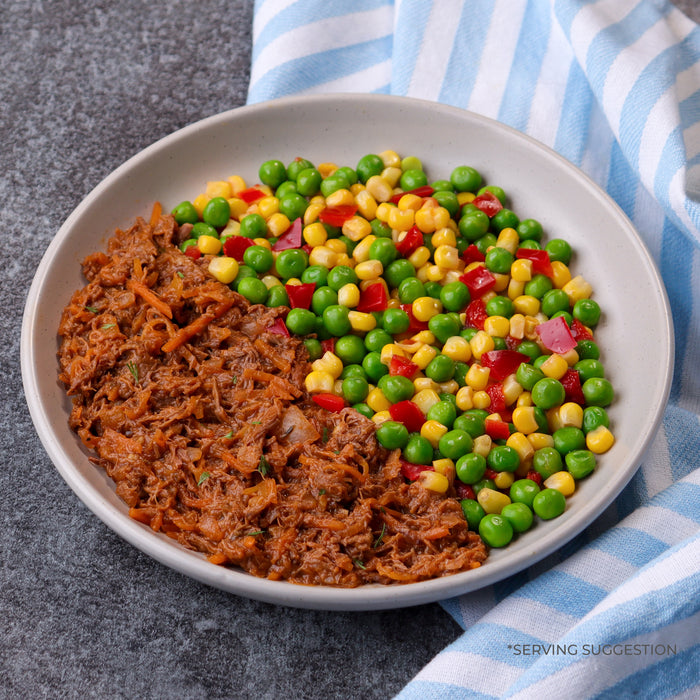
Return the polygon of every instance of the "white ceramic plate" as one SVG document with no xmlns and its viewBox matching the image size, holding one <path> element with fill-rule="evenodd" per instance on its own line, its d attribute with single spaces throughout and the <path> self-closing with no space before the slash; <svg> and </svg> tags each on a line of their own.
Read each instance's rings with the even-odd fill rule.
<svg viewBox="0 0 700 700">
<path fill-rule="evenodd" d="M 438 104 L 393 97 L 348 94 L 285 99 L 225 112 L 184 128 L 135 155 L 97 186 L 69 217 L 50 244 L 38 268 L 26 303 L 21 342 L 23 383 L 35 428 L 56 468 L 82 501 L 116 533 L 160 562 L 198 580 L 242 596 L 290 606 L 333 610 L 364 610 L 400 607 L 436 601 L 471 591 L 514 574 L 561 547 L 603 512 L 633 475 L 660 422 L 669 391 L 673 363 L 672 324 L 665 290 L 652 260 L 630 222 L 612 200 L 570 163 L 535 141 L 492 120 Z M 494 551 L 480 569 L 435 580 L 392 587 L 370 586 L 354 589 L 302 586 L 256 578 L 240 571 L 212 565 L 199 555 L 129 518 L 108 477 L 88 461 L 88 455 L 67 424 L 70 404 L 57 380 L 57 329 L 62 309 L 74 291 L 83 285 L 79 263 L 86 254 L 101 249 L 116 227 L 127 228 L 138 214 L 147 218 L 156 199 L 168 208 L 201 192 L 206 182 L 239 173 L 253 184 L 260 163 L 273 157 L 289 163 L 296 156 L 354 166 L 362 155 L 387 149 L 420 157 L 433 180 L 448 176 L 454 166 L 465 164 L 478 168 L 488 183 L 503 186 L 516 213 L 542 221 L 547 237 L 565 237 L 577 251 L 571 267 L 589 280 L 605 313 L 596 333 L 606 370 L 616 389 L 616 400 L 610 411 L 617 444 L 599 460 L 598 471 L 582 482 L 560 518 L 538 525 L 503 550 Z"/>
</svg>

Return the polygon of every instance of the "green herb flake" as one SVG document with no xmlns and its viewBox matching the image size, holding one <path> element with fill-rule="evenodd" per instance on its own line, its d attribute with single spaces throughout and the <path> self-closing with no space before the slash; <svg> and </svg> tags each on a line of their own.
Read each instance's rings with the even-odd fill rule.
<svg viewBox="0 0 700 700">
<path fill-rule="evenodd" d="M 132 360 L 127 363 L 127 367 L 132 375 L 134 379 L 135 383 L 139 384 L 139 376 L 138 369 L 136 365 Z"/>
<path fill-rule="evenodd" d="M 104 324 L 100 327 L 105 330 L 110 329 L 116 326 L 116 323 L 110 323 L 106 324 Z"/>
<path fill-rule="evenodd" d="M 363 569 L 361 570 L 366 570 L 366 566 L 359 560 L 358 559 L 354 559 L 353 562 L 357 567 Z"/>
<path fill-rule="evenodd" d="M 245 536 L 255 536 L 260 535 L 265 533 L 265 530 L 260 530 L 252 532 L 246 534 Z"/>
<path fill-rule="evenodd" d="M 323 489 L 319 489 L 318 494 L 321 495 L 325 495 L 326 491 L 326 490 L 322 488 Z"/>
<path fill-rule="evenodd" d="M 202 472 L 202 473 L 199 478 L 197 484 L 200 485 L 209 478 L 210 478 L 210 473 L 208 472 Z"/>
<path fill-rule="evenodd" d="M 184 278 L 184 273 L 180 272 L 182 271 L 177 271 L 177 273 L 176 273 L 180 278 Z"/>
<path fill-rule="evenodd" d="M 95 314 L 99 313 L 99 310 L 96 308 L 98 307 L 90 306 L 86 306 L 85 309 L 90 312 Z"/>
<path fill-rule="evenodd" d="M 233 436 L 233 432 L 231 429 L 230 431 L 226 433 L 223 437 L 226 438 L 232 438 Z"/>
<path fill-rule="evenodd" d="M 259 463 L 258 470 L 263 477 L 267 475 L 270 470 L 270 466 L 267 460 L 264 455 L 261 455 L 260 461 Z"/>
<path fill-rule="evenodd" d="M 385 532 L 386 526 L 385 528 L 385 523 L 382 523 L 382 527 L 381 531 L 379 535 L 372 546 L 375 549 L 379 547 L 383 540 L 383 539 Z"/>
<path fill-rule="evenodd" d="M 238 381 L 238 377 L 235 375 L 233 375 L 231 379 L 231 382 L 234 386 Z"/>
<path fill-rule="evenodd" d="M 329 440 L 328 428 L 324 426 L 322 432 L 322 442 L 325 443 Z"/>
<path fill-rule="evenodd" d="M 261 421 L 253 421 L 252 420 L 251 425 L 261 425 Z"/>
</svg>

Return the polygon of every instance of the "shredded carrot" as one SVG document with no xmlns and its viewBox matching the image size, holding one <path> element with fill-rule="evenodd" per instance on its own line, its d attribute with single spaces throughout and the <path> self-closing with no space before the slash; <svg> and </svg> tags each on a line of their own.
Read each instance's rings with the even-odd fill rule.
<svg viewBox="0 0 700 700">
<path fill-rule="evenodd" d="M 376 566 L 378 573 L 391 579 L 399 581 L 415 581 L 419 577 L 409 572 L 401 572 L 383 565 L 381 562 L 377 561 Z"/>
<path fill-rule="evenodd" d="M 172 319 L 173 315 L 170 306 L 164 301 L 154 292 L 139 281 L 132 279 L 128 279 L 126 285 L 128 289 L 142 298 L 147 303 L 169 319 Z"/>
<path fill-rule="evenodd" d="M 155 226 L 162 213 L 162 206 L 160 202 L 156 201 L 153 205 L 150 221 L 150 225 Z"/>
</svg>

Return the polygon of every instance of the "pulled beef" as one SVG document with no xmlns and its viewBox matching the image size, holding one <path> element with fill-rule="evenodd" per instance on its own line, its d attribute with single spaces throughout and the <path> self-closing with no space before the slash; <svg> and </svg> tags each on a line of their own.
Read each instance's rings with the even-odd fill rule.
<svg viewBox="0 0 700 700">
<path fill-rule="evenodd" d="M 196 261 L 182 254 L 176 244 L 181 236 L 173 217 L 165 215 L 152 225 L 140 219 L 128 231 L 117 231 L 105 252 L 86 257 L 82 267 L 89 284 L 75 293 L 60 319 L 59 376 L 73 402 L 69 423 L 112 480 L 131 517 L 206 555 L 212 563 L 237 566 L 254 575 L 297 583 L 352 587 L 369 583 L 415 582 L 475 568 L 486 558 L 486 549 L 477 534 L 469 531 L 457 500 L 406 482 L 401 473 L 398 451 L 388 452 L 377 443 L 372 422 L 350 408 L 332 414 L 313 403 L 303 387 L 310 363 L 303 341 L 267 330 L 288 310 L 254 305 L 207 274 L 208 256 Z"/>
</svg>

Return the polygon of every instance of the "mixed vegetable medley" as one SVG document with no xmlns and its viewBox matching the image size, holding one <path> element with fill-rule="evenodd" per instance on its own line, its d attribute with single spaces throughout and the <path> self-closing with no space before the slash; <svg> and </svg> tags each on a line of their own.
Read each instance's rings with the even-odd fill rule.
<svg viewBox="0 0 700 700">
<path fill-rule="evenodd" d="M 180 249 L 191 258 L 207 257 L 209 272 L 253 303 L 289 307 L 288 314 L 268 331 L 302 336 L 312 362 L 305 387 L 317 404 L 333 412 L 350 406 L 376 423 L 376 438 L 384 448 L 401 450 L 403 476 L 433 491 L 458 497 L 468 524 L 492 547 L 503 547 L 539 519 L 549 520 L 562 514 L 577 482 L 595 470 L 597 458 L 615 443 L 606 409 L 615 398 L 593 335 L 602 313 L 587 280 L 569 270 L 572 248 L 563 238 L 545 239 L 541 223 L 511 211 L 503 188 L 485 183 L 474 167 L 456 166 L 445 180 L 430 180 L 419 159 L 387 151 L 362 157 L 355 168 L 297 158 L 288 164 L 272 159 L 259 166 L 259 183 L 249 186 L 239 175 L 208 183 L 202 193 L 171 211 L 186 237 Z"/>
</svg>

